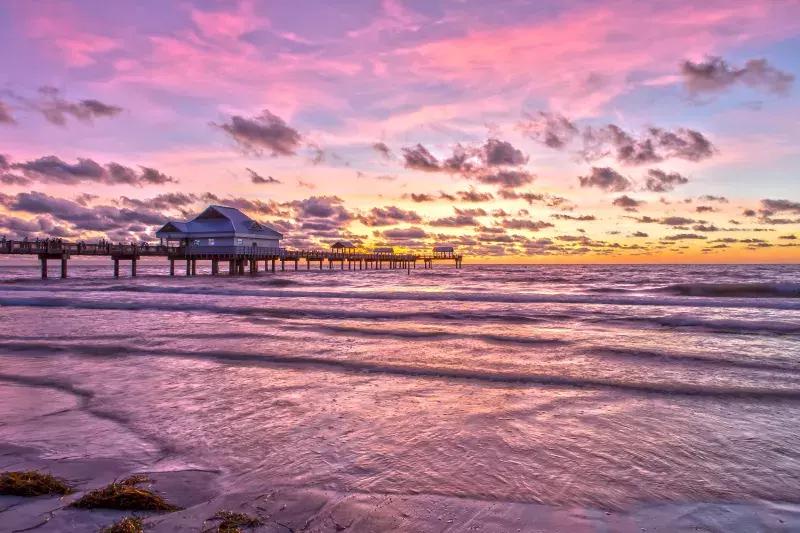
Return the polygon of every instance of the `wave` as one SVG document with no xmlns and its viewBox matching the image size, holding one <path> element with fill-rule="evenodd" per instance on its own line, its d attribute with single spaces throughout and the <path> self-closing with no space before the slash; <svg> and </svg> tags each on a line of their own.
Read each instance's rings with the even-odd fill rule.
<svg viewBox="0 0 800 533">
<path fill-rule="evenodd" d="M 454 310 L 430 311 L 362 311 L 354 309 L 350 306 L 317 308 L 285 307 L 257 307 L 229 306 L 208 304 L 194 299 L 180 302 L 91 300 L 42 297 L 27 298 L 0 298 L 0 307 L 18 307 L 118 311 L 200 312 L 213 314 L 278 319 L 361 320 L 419 321 L 438 320 L 462 324 L 466 322 L 493 322 L 527 324 L 560 322 L 579 320 L 599 324 L 647 324 L 660 327 L 677 329 L 688 328 L 720 333 L 800 335 L 800 323 L 794 322 L 769 320 L 706 319 L 693 316 L 672 315 L 666 316 L 623 316 L 593 311 L 585 316 L 535 312 L 525 313 L 518 310 L 510 311 Z"/>
<path fill-rule="evenodd" d="M 600 347 L 587 350 L 587 354 L 612 358 L 636 360 L 640 361 L 649 360 L 661 362 L 684 364 L 694 364 L 751 370 L 771 371 L 795 373 L 800 373 L 800 365 L 790 360 L 768 360 L 764 361 L 743 359 L 738 360 L 715 358 L 710 356 L 686 354 L 676 354 L 621 348 Z"/>
<path fill-rule="evenodd" d="M 405 377 L 433 379 L 467 379 L 489 384 L 512 385 L 531 385 L 610 390 L 633 393 L 713 398 L 769 401 L 800 400 L 800 389 L 770 389 L 754 387 L 719 387 L 680 383 L 650 383 L 525 373 L 496 372 L 446 367 L 391 365 L 361 361 L 334 359 L 310 356 L 294 356 L 282 354 L 260 354 L 224 351 L 206 351 L 200 352 L 153 350 L 106 345 L 97 347 L 81 346 L 79 353 L 93 355 L 110 355 L 176 357 L 205 360 L 212 360 L 223 363 L 241 363 L 257 365 L 273 365 L 294 368 L 384 374 Z M 0 374 L 0 381 L 9 381 L 38 386 L 47 386 L 50 381 Z M 38 346 L 27 344 L 23 345 L 29 350 L 38 349 L 51 352 L 54 347 L 50 344 L 42 343 Z M 15 352 L 16 345 L 0 342 L 0 350 L 5 351 L 9 348 Z M 64 383 L 52 383 L 56 387 L 65 387 Z"/>
<path fill-rule="evenodd" d="M 98 291 L 128 292 L 132 293 L 213 296 L 233 296 L 271 298 L 291 298 L 396 301 L 453 302 L 524 304 L 554 303 L 559 304 L 619 305 L 637 306 L 754 308 L 761 309 L 800 310 L 800 302 L 793 298 L 779 299 L 733 298 L 723 301 L 710 298 L 704 299 L 682 295 L 670 295 L 666 298 L 644 297 L 640 294 L 627 294 L 613 297 L 609 296 L 602 297 L 592 294 L 573 294 L 499 293 L 491 291 L 479 292 L 427 292 L 385 291 L 381 292 L 357 291 L 316 291 L 225 288 L 172 286 L 127 285 L 119 284 Z M 45 292 L 40 288 L 13 286 L 1 288 L 3 292 Z M 86 288 L 48 287 L 48 292 L 86 293 Z M 595 292 L 641 292 L 622 289 L 594 289 Z M 5 299 L 0 299 L 2 306 Z"/>
<path fill-rule="evenodd" d="M 602 323 L 643 323 L 667 328 L 682 329 L 680 328 L 697 329 L 718 333 L 743 334 L 767 334 L 790 335 L 800 334 L 800 323 L 783 321 L 767 320 L 706 319 L 689 316 L 672 315 L 674 316 L 629 316 L 625 317 L 592 319 L 592 321 Z"/>
<path fill-rule="evenodd" d="M 460 322 L 467 320 L 521 323 L 540 323 L 550 320 L 565 320 L 573 317 L 562 314 L 549 315 L 545 314 L 500 313 L 455 310 L 449 311 L 360 311 L 349 308 L 337 308 L 259 307 L 223 306 L 201 303 L 196 300 L 179 303 L 148 301 L 134 301 L 124 302 L 104 300 L 89 300 L 43 297 L 31 298 L 0 298 L 0 307 L 23 307 L 65 309 L 118 311 L 150 311 L 197 312 L 254 317 L 284 319 L 324 319 L 347 320 L 438 320 Z"/>
<path fill-rule="evenodd" d="M 653 293 L 692 297 L 741 298 L 800 298 L 800 284 L 786 283 L 728 283 L 724 284 L 708 283 L 686 283 L 646 289 L 603 287 L 589 289 L 589 292 L 600 293 L 625 293 L 629 294 L 644 293 Z"/>
<path fill-rule="evenodd" d="M 316 331 L 341 335 L 368 337 L 395 338 L 405 340 L 438 340 L 471 339 L 498 344 L 550 345 L 568 345 L 572 342 L 559 339 L 529 337 L 509 336 L 489 334 L 463 334 L 444 331 L 383 329 L 373 328 L 363 328 L 343 326 L 329 326 L 312 326 L 304 329 L 312 329 Z"/>
</svg>

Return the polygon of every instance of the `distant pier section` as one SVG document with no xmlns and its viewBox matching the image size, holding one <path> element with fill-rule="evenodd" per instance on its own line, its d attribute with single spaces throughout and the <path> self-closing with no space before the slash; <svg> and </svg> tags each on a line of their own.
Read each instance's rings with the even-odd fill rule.
<svg viewBox="0 0 800 533">
<path fill-rule="evenodd" d="M 334 243 L 329 250 L 296 250 L 280 247 L 281 234 L 265 225 L 252 220 L 237 209 L 223 206 L 210 206 L 190 222 L 168 221 L 156 234 L 160 239 L 160 244 L 115 244 L 103 241 L 96 243 L 75 243 L 54 239 L 27 241 L 6 240 L 0 241 L 0 253 L 17 256 L 36 255 L 40 261 L 42 279 L 48 278 L 48 261 L 60 262 L 60 278 L 68 278 L 68 260 L 75 256 L 104 256 L 112 259 L 114 277 L 120 277 L 120 261 L 129 262 L 131 276 L 137 276 L 137 263 L 145 257 L 163 257 L 169 260 L 169 273 L 176 276 L 176 263 L 185 263 L 185 276 L 197 276 L 197 261 L 211 262 L 211 274 L 245 275 L 257 273 L 262 262 L 264 271 L 286 270 L 287 263 L 296 271 L 303 260 L 308 271 L 313 265 L 321 270 L 325 262 L 330 270 L 337 266 L 344 271 L 346 262 L 348 270 L 416 269 L 418 261 L 427 269 L 432 268 L 435 261 L 454 262 L 457 269 L 462 267 L 463 256 L 449 246 L 437 246 L 428 254 L 394 252 L 393 248 L 384 247 L 365 251 L 344 240 Z M 226 267 L 226 271 L 221 271 L 220 266 Z"/>
</svg>

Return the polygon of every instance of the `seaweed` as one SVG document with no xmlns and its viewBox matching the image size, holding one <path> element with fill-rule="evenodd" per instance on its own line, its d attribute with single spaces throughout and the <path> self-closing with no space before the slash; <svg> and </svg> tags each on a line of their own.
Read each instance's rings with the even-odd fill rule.
<svg viewBox="0 0 800 533">
<path fill-rule="evenodd" d="M 146 489 L 139 488 L 135 485 L 148 481 L 148 477 L 136 475 L 119 482 L 115 482 L 105 487 L 87 493 L 70 505 L 74 507 L 86 509 L 100 508 L 109 509 L 139 511 L 165 511 L 169 512 L 181 510 L 181 508 L 168 503 L 161 497 Z"/>
<path fill-rule="evenodd" d="M 126 517 L 109 526 L 102 528 L 100 533 L 143 533 L 143 523 L 141 518 L 135 517 Z"/>
<path fill-rule="evenodd" d="M 66 495 L 76 491 L 62 480 L 49 474 L 44 474 L 34 471 L 17 471 L 15 472 L 6 472 L 0 473 L 0 495 L 8 495 L 28 497 L 32 497 L 57 494 L 62 495 Z"/>
<path fill-rule="evenodd" d="M 218 533 L 242 533 L 242 527 L 249 528 L 256 527 L 263 524 L 261 520 L 254 518 L 242 513 L 236 513 L 224 510 L 219 510 L 210 520 L 221 520 L 218 529 Z"/>
</svg>

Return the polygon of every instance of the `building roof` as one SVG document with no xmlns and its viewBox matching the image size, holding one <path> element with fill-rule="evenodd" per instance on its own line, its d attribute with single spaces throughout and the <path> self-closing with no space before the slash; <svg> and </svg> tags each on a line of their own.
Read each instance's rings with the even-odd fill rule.
<svg viewBox="0 0 800 533">
<path fill-rule="evenodd" d="M 357 248 L 351 242 L 347 241 L 338 241 L 331 245 L 331 248 L 339 248 L 352 249 Z"/>
<path fill-rule="evenodd" d="M 452 246 L 436 246 L 433 248 L 433 252 L 452 252 L 454 251 L 454 247 Z"/>
<path fill-rule="evenodd" d="M 376 253 L 393 253 L 393 251 L 394 251 L 392 247 L 378 247 L 373 250 Z"/>
<path fill-rule="evenodd" d="M 253 220 L 238 209 L 225 206 L 211 205 L 193 219 L 187 222 L 168 221 L 163 227 L 156 232 L 156 236 L 175 236 L 175 234 L 183 234 L 187 236 L 199 234 L 225 234 L 253 236 L 267 238 L 282 239 L 283 235 L 275 230 Z"/>
</svg>

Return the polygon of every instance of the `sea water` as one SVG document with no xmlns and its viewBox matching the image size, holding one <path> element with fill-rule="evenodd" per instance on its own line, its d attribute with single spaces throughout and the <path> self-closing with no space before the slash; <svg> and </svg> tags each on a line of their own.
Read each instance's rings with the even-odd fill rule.
<svg viewBox="0 0 800 533">
<path fill-rule="evenodd" d="M 143 264 L 137 278 L 112 279 L 110 266 L 71 266 L 70 279 L 40 280 L 35 267 L 0 267 L 0 441 L 40 448 L 47 457 L 127 457 L 153 469 L 184 465 L 218 469 L 229 487 L 303 487 L 396 494 L 432 494 L 491 500 L 618 508 L 642 502 L 798 501 L 800 485 L 800 266 L 475 266 L 392 271 L 308 270 L 212 277 L 202 265 L 196 277 L 169 276 L 166 265 Z"/>
</svg>

